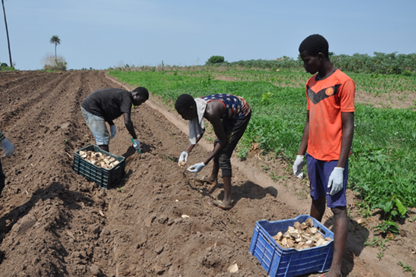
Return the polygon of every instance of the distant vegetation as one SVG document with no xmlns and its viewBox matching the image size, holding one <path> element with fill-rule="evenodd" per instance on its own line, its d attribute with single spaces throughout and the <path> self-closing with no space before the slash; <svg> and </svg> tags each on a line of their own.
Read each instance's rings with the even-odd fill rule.
<svg viewBox="0 0 416 277">
<path fill-rule="evenodd" d="M 345 55 L 336 55 L 330 52 L 330 59 L 336 67 L 346 72 L 361 74 L 363 73 L 370 74 L 372 78 L 385 78 L 381 75 L 401 75 L 409 77 L 416 75 L 416 53 L 410 54 L 399 54 L 395 53 L 387 54 L 375 52 L 373 57 L 366 54 L 355 54 L 351 56 Z M 121 67 L 117 67 L 109 68 L 110 70 L 114 69 L 126 71 L 177 71 L 198 70 L 203 67 L 223 68 L 227 68 L 226 72 L 233 69 L 238 70 L 245 70 L 249 69 L 267 71 L 278 71 L 284 69 L 288 69 L 292 72 L 303 71 L 303 63 L 299 56 L 297 59 L 284 56 L 274 60 L 242 60 L 234 62 L 226 62 L 223 56 L 211 56 L 204 66 L 184 66 L 166 65 L 162 64 L 157 66 L 140 66 L 128 65 Z M 373 90 L 379 87 L 375 86 Z"/>
<path fill-rule="evenodd" d="M 12 71 L 16 69 L 13 67 L 9 67 L 7 63 L 1 63 L 0 61 L 0 71 Z"/>
<path fill-rule="evenodd" d="M 206 63 L 206 65 L 215 64 L 219 64 L 224 62 L 225 61 L 223 56 L 211 56 Z"/>
<path fill-rule="evenodd" d="M 330 58 L 334 65 L 344 71 L 348 71 L 358 73 L 394 74 L 402 74 L 406 76 L 416 73 L 416 54 L 407 54 L 409 55 L 395 53 L 387 54 L 375 52 L 373 57 L 366 54 L 355 54 L 351 56 L 345 55 L 336 55 L 331 52 Z M 220 62 L 217 57 L 222 57 L 220 56 L 213 56 L 207 61 L 206 65 L 215 65 L 224 67 L 237 66 L 248 68 L 275 69 L 280 69 L 284 68 L 291 69 L 295 69 L 302 68 L 303 63 L 299 56 L 297 59 L 284 56 L 275 60 L 244 60 L 229 63 L 224 61 Z M 211 58 L 214 60 L 210 62 Z"/>
<path fill-rule="evenodd" d="M 57 58 L 56 56 L 47 54 L 49 55 L 46 55 L 43 61 L 44 66 L 43 67 L 44 70 L 51 71 L 65 71 L 66 69 L 67 63 L 63 57 L 58 55 Z"/>
</svg>

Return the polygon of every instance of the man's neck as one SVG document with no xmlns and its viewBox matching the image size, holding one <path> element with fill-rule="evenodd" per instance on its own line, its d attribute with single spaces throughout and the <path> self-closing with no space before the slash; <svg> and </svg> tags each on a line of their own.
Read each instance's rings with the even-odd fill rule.
<svg viewBox="0 0 416 277">
<path fill-rule="evenodd" d="M 336 69 L 332 64 L 332 63 L 328 61 L 329 62 L 325 63 L 321 70 L 318 72 L 317 79 L 324 79 L 331 75 Z"/>
</svg>

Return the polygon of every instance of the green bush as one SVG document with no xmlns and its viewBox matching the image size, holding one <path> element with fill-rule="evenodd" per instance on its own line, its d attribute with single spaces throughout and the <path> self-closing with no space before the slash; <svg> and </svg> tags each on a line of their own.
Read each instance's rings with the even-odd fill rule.
<svg viewBox="0 0 416 277">
<path fill-rule="evenodd" d="M 66 71 L 67 67 L 66 69 L 67 62 L 62 62 L 58 61 L 53 65 L 44 65 L 44 70 L 53 71 Z"/>
<path fill-rule="evenodd" d="M 12 71 L 17 70 L 13 67 L 9 67 L 7 63 L 0 63 L 0 71 Z"/>
<path fill-rule="evenodd" d="M 211 56 L 206 63 L 207 64 L 212 64 L 223 63 L 224 61 L 224 57 L 222 56 Z"/>
<path fill-rule="evenodd" d="M 63 57 L 61 56 L 57 56 L 56 60 L 54 55 L 47 55 L 44 60 L 44 63 L 43 70 L 52 71 L 65 71 L 66 69 L 67 63 Z"/>
</svg>

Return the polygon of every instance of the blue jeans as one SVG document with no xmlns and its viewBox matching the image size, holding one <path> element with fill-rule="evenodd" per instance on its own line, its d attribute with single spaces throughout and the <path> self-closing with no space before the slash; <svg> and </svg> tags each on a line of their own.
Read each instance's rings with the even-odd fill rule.
<svg viewBox="0 0 416 277">
<path fill-rule="evenodd" d="M 83 116 L 86 122 L 86 123 L 96 140 L 96 144 L 99 146 L 100 145 L 109 145 L 110 137 L 110 135 L 107 128 L 106 123 L 103 117 L 97 116 L 92 114 L 87 111 L 82 107 L 81 108 L 82 116 Z"/>
</svg>

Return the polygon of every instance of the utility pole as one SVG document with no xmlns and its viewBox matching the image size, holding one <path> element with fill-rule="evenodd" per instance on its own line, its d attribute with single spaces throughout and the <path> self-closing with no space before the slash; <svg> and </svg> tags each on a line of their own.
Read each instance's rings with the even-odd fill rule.
<svg viewBox="0 0 416 277">
<path fill-rule="evenodd" d="M 9 36 L 8 32 L 8 28 L 7 24 L 6 15 L 5 9 L 4 0 L 2 0 L 2 4 L 3 8 L 4 18 L 6 30 L 7 39 L 8 45 L 8 49 L 9 53 L 10 65 L 8 66 L 13 67 L 11 52 Z"/>
</svg>

